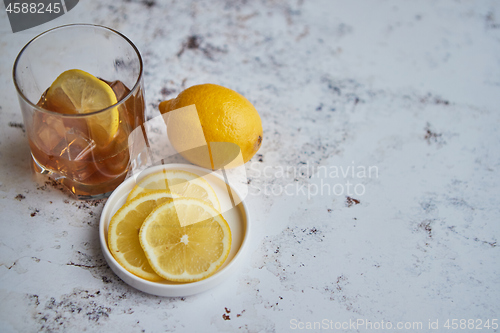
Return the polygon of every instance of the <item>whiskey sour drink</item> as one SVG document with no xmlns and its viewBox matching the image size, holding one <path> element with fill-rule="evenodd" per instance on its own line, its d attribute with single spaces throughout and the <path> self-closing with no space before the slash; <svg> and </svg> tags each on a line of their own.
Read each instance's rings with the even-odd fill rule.
<svg viewBox="0 0 500 333">
<path fill-rule="evenodd" d="M 22 49 L 14 65 L 13 76 L 19 99 L 31 152 L 33 169 L 36 173 L 45 174 L 60 182 L 79 199 L 104 198 L 127 177 L 134 157 L 130 155 L 129 134 L 144 123 L 143 69 L 141 56 L 132 42 L 118 32 L 104 27 L 92 25 L 69 25 L 50 30 L 36 37 Z"/>
</svg>

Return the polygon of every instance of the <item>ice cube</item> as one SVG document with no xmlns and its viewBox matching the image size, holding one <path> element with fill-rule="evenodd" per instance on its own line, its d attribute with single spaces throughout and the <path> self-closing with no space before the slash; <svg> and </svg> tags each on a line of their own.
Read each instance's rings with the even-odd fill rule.
<svg viewBox="0 0 500 333">
<path fill-rule="evenodd" d="M 81 132 L 69 132 L 66 134 L 67 148 L 67 156 L 68 160 L 73 161 L 88 161 L 92 159 L 92 150 L 96 148 L 96 143 L 91 139 L 87 137 Z"/>
<path fill-rule="evenodd" d="M 124 97 L 130 93 L 130 91 L 121 81 L 117 80 L 109 83 L 110 86 L 113 90 L 114 91 L 118 101 L 119 101 L 124 98 Z"/>
<path fill-rule="evenodd" d="M 56 154 L 55 148 L 60 145 L 63 140 L 64 142 L 64 137 L 60 135 L 57 130 L 50 126 L 45 123 L 41 123 L 36 125 L 37 126 L 36 131 L 38 139 L 37 144 L 41 147 L 44 152 L 51 154 Z"/>
<path fill-rule="evenodd" d="M 55 116 L 50 115 L 46 115 L 44 121 L 47 125 L 54 129 L 60 137 L 64 137 L 66 132 L 66 128 L 63 121 L 63 118 Z"/>
<path fill-rule="evenodd" d="M 70 174 L 70 178 L 76 181 L 80 182 L 84 182 L 96 173 L 96 169 L 95 164 L 91 161 L 66 161 L 68 173 Z"/>
</svg>

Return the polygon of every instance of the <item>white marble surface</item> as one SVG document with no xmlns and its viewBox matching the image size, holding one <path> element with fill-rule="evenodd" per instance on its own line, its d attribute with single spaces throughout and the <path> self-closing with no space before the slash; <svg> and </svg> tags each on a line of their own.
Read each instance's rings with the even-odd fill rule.
<svg viewBox="0 0 500 333">
<path fill-rule="evenodd" d="M 372 332 L 379 323 L 422 322 L 422 329 L 396 329 L 392 331 L 446 332 L 446 319 L 500 320 L 499 176 L 500 166 L 500 3 L 496 1 L 284 1 L 109 1 L 85 0 L 63 17 L 30 30 L 12 34 L 2 5 L 0 15 L 0 332 L 67 331 L 120 332 L 284 332 L 305 329 L 316 322 L 332 325 L 335 332 Z M 194 84 L 210 82 L 225 85 L 245 95 L 260 110 L 265 134 L 261 151 L 246 165 L 252 193 L 246 199 L 253 218 L 252 240 L 246 262 L 226 283 L 205 293 L 185 298 L 161 298 L 136 291 L 119 280 L 105 264 L 98 242 L 98 221 L 104 202 L 77 202 L 50 184 L 30 179 L 29 151 L 11 75 L 12 64 L 20 48 L 36 34 L 54 26 L 77 22 L 90 22 L 110 26 L 132 38 L 145 59 L 145 79 L 148 114 L 153 115 L 157 103 Z M 340 174 L 349 167 L 358 171 L 371 166 L 372 174 Z M 339 194 L 348 180 L 360 195 Z M 356 320 L 372 322 L 373 327 L 345 325 Z M 429 329 L 429 322 L 438 320 L 439 329 Z M 328 195 L 327 184 L 338 192 Z M 476 332 L 468 328 L 454 331 Z"/>
</svg>

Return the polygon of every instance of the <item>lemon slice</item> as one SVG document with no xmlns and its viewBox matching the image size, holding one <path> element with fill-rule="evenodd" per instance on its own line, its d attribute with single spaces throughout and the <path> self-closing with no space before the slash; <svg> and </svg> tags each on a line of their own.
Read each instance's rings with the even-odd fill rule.
<svg viewBox="0 0 500 333">
<path fill-rule="evenodd" d="M 88 73 L 77 69 L 71 69 L 60 74 L 48 89 L 45 98 L 45 105 L 49 110 L 65 114 L 79 114 L 95 112 L 109 107 L 117 103 L 117 98 L 112 88 L 103 81 Z M 108 144 L 118 131 L 119 121 L 119 112 L 117 107 L 91 116 L 90 115 L 87 122 L 93 139 L 100 146 Z"/>
<path fill-rule="evenodd" d="M 151 266 L 158 275 L 168 280 L 182 282 L 192 282 L 201 280 L 210 276 L 222 265 L 227 258 L 231 247 L 231 232 L 228 224 L 222 216 L 212 206 L 201 200 L 193 198 L 180 198 L 162 204 L 152 211 L 142 225 L 139 236 L 141 245 Z"/>
<path fill-rule="evenodd" d="M 108 245 L 111 253 L 121 266 L 133 274 L 145 279 L 152 281 L 158 281 L 164 279 L 157 275 L 150 265 L 140 244 L 138 235 L 142 224 L 145 219 L 151 212 L 155 208 L 160 204 L 166 202 L 170 202 L 172 199 L 180 197 L 177 194 L 159 190 L 161 191 L 153 191 L 140 195 L 133 200 L 128 202 L 114 214 L 110 222 L 108 229 Z"/>
<path fill-rule="evenodd" d="M 141 193 L 147 193 L 148 191 L 162 189 L 170 191 L 181 195 L 185 197 L 196 198 L 203 200 L 209 203 L 218 211 L 220 211 L 220 204 L 214 190 L 207 181 L 198 175 L 188 172 L 180 170 L 163 170 L 147 176 L 138 182 L 129 194 L 127 200 L 131 200 Z"/>
</svg>

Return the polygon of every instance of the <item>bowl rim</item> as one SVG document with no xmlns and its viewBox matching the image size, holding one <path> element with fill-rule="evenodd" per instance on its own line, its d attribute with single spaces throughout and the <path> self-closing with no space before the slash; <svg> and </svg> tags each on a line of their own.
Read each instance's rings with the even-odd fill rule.
<svg viewBox="0 0 500 333">
<path fill-rule="evenodd" d="M 214 274 L 203 280 L 193 282 L 165 284 L 146 280 L 131 273 L 121 266 L 112 255 L 107 244 L 106 229 L 109 224 L 109 219 L 105 218 L 112 213 L 110 213 L 114 201 L 123 196 L 123 191 L 127 191 L 125 188 L 136 182 L 138 177 L 141 178 L 153 172 L 166 169 L 178 169 L 188 171 L 185 168 L 198 171 L 216 177 L 225 184 L 227 184 L 221 176 L 213 171 L 198 166 L 187 164 L 172 163 L 172 164 L 157 165 L 145 169 L 121 183 L 112 193 L 107 200 L 101 213 L 99 224 L 99 238 L 103 255 L 108 265 L 117 276 L 127 284 L 141 291 L 158 296 L 165 296 L 176 297 L 187 296 L 205 291 L 215 286 L 224 280 L 234 269 L 241 260 L 248 246 L 250 231 L 250 216 L 248 209 L 240 192 L 234 187 L 228 184 L 233 192 L 241 199 L 240 203 L 232 209 L 237 209 L 241 205 L 240 211 L 245 220 L 245 224 L 241 244 L 231 260 L 222 267 L 217 270 Z M 133 284 L 128 282 L 133 280 Z"/>
</svg>

